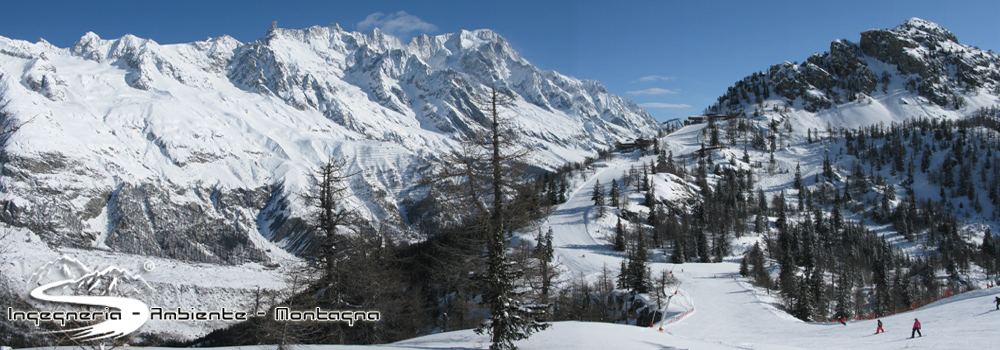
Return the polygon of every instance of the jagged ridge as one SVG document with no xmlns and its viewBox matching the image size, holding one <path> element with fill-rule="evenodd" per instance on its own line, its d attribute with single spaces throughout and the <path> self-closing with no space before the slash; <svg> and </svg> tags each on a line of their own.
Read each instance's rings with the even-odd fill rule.
<svg viewBox="0 0 1000 350">
<path fill-rule="evenodd" d="M 546 168 L 581 159 L 614 142 L 654 133 L 658 123 L 630 101 L 610 94 L 596 81 L 583 81 L 535 68 L 512 49 L 504 39 L 488 29 L 435 36 L 419 36 L 406 45 L 376 30 L 370 33 L 349 32 L 333 25 L 295 30 L 275 28 L 255 42 L 241 43 L 227 36 L 187 44 L 165 45 L 130 35 L 107 41 L 89 32 L 70 48 L 0 38 L 0 72 L 9 121 L 31 121 L 4 143 L 5 221 L 29 227 L 54 245 L 93 247 L 194 261 L 235 264 L 251 261 L 268 262 L 272 246 L 301 247 L 305 209 L 298 196 L 310 186 L 308 174 L 314 166 L 330 157 L 347 157 L 351 170 L 361 174 L 352 184 L 350 205 L 359 208 L 370 220 L 390 222 L 401 234 L 411 235 L 399 207 L 428 161 L 454 148 L 458 138 L 483 128 L 483 119 L 469 99 L 493 86 L 518 98 L 504 110 L 535 150 L 537 164 Z"/>
<path fill-rule="evenodd" d="M 738 82 L 708 108 L 709 112 L 732 114 L 760 112 L 763 101 L 780 97 L 788 106 L 813 112 L 856 101 L 885 95 L 898 86 L 926 99 L 941 108 L 960 109 L 967 106 L 969 97 L 984 93 L 1000 96 L 1000 55 L 959 43 L 955 35 L 934 23 L 917 18 L 912 18 L 892 29 L 874 29 L 863 32 L 858 43 L 841 40 L 833 41 L 828 52 L 812 55 L 802 64 L 787 62 L 772 66 L 765 72 L 756 73 Z"/>
</svg>

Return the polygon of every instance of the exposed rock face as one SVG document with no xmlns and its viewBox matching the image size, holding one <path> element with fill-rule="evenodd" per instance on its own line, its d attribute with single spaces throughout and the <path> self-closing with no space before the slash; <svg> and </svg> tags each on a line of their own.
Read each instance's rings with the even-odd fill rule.
<svg viewBox="0 0 1000 350">
<path fill-rule="evenodd" d="M 803 64 L 785 63 L 773 66 L 765 73 L 752 75 L 737 83 L 711 107 L 717 112 L 730 113 L 744 112 L 757 102 L 769 98 L 772 91 L 787 100 L 789 105 L 800 106 L 807 111 L 814 112 L 875 94 L 881 89 L 884 93 L 894 81 L 939 106 L 957 108 L 964 106 L 966 94 L 976 94 L 980 88 L 998 95 L 1000 90 L 1000 55 L 961 44 L 953 34 L 936 24 L 917 18 L 912 18 L 892 29 L 875 29 L 862 32 L 859 44 L 839 39 L 832 43 L 828 52 L 812 55 Z"/>
<path fill-rule="evenodd" d="M 91 247 L 96 242 L 117 252 L 179 259 L 183 261 L 229 264 L 252 262 L 268 263 L 269 259 L 261 247 L 250 239 L 256 232 L 256 215 L 270 202 L 272 193 L 268 188 L 226 190 L 200 187 L 186 188 L 172 186 L 162 187 L 147 183 L 132 184 L 125 182 L 114 188 L 94 187 L 36 187 L 35 197 L 24 200 L 3 200 L 5 222 L 27 227 L 55 246 Z M 32 181 L 35 177 L 69 172 L 78 177 L 101 176 L 97 173 L 82 171 L 83 164 L 72 160 L 58 153 L 42 154 L 40 158 L 14 158 L 5 164 L 4 175 L 13 181 Z M 171 197 L 186 196 L 189 190 L 202 201 L 174 202 Z M 88 224 L 94 220 L 107 225 L 105 232 L 98 231 Z"/>
<path fill-rule="evenodd" d="M 108 202 L 109 232 L 104 242 L 111 249 L 126 253 L 173 258 L 190 261 L 215 263 L 238 264 L 249 262 L 263 262 L 267 260 L 265 253 L 250 240 L 250 232 L 254 230 L 255 216 L 247 216 L 263 208 L 271 192 L 266 189 L 223 191 L 217 189 L 210 192 L 203 189 L 201 195 L 215 205 L 211 208 L 205 208 L 200 205 L 191 203 L 185 204 L 170 202 L 170 193 L 150 184 L 135 185 L 125 184 L 113 192 Z"/>
<path fill-rule="evenodd" d="M 48 62 L 45 56 L 41 55 L 40 57 L 35 59 L 26 72 L 23 77 L 23 83 L 31 90 L 39 93 L 53 101 L 61 101 L 66 99 L 66 95 L 64 91 L 66 83 L 58 74 L 55 66 Z"/>
</svg>

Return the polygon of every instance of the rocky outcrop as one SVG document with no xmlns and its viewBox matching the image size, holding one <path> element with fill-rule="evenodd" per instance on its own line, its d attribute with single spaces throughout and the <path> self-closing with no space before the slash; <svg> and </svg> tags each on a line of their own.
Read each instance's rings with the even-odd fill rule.
<svg viewBox="0 0 1000 350">
<path fill-rule="evenodd" d="M 151 184 L 132 185 L 124 184 L 113 192 L 108 201 L 108 235 L 104 242 L 110 249 L 125 253 L 172 258 L 187 261 L 228 264 L 240 264 L 250 262 L 266 262 L 268 259 L 264 251 L 250 240 L 250 231 L 255 230 L 256 212 L 262 210 L 272 192 L 265 188 L 251 190 L 239 189 L 231 191 L 201 189 L 200 197 L 206 197 L 214 205 L 210 209 L 198 204 L 173 203 L 169 192 Z"/>
<path fill-rule="evenodd" d="M 902 83 L 905 87 L 939 106 L 961 109 L 966 94 L 976 94 L 979 89 L 995 92 L 1000 90 L 1000 54 L 960 44 L 954 34 L 936 24 L 917 18 L 912 18 L 892 29 L 874 29 L 863 32 L 858 43 L 841 40 L 833 41 L 828 52 L 812 55 L 802 64 L 788 62 L 773 66 L 765 73 L 752 75 L 737 83 L 709 109 L 722 113 L 735 114 L 754 109 L 753 105 L 770 97 L 771 92 L 784 98 L 788 106 L 795 106 L 814 112 L 878 93 L 885 92 L 892 82 Z M 880 63 L 877 68 L 872 68 L 872 63 Z"/>
</svg>

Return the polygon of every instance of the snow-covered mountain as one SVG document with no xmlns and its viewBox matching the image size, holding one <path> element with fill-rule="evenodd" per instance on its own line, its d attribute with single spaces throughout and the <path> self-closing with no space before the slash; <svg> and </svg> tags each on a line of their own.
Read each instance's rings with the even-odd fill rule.
<svg viewBox="0 0 1000 350">
<path fill-rule="evenodd" d="M 779 288 L 784 312 L 806 321 L 825 321 L 839 314 L 873 317 L 913 308 L 913 299 L 931 300 L 939 292 L 982 288 L 997 284 L 993 274 L 999 252 L 993 243 L 1000 213 L 996 191 L 999 172 L 995 172 L 1000 94 L 1000 55 L 960 43 L 951 32 L 929 21 L 913 18 L 892 29 L 864 31 L 859 44 L 837 39 L 828 52 L 812 55 L 804 64 L 785 62 L 739 81 L 706 110 L 708 123 L 685 126 L 660 142 L 676 155 L 687 155 L 714 170 L 707 181 L 713 192 L 701 196 L 705 201 L 726 196 L 725 177 L 735 169 L 749 172 L 754 186 L 740 195 L 758 202 L 757 218 L 739 220 L 736 227 L 753 227 L 751 238 L 721 239 L 748 265 L 757 258 L 761 278 L 750 278 L 770 292 Z M 855 257 L 878 262 L 870 266 L 849 262 Z M 894 280 L 896 291 L 890 296 L 888 280 Z M 764 250 L 772 261 L 762 263 Z M 845 305 L 863 306 L 851 312 Z M 812 284 L 813 292 L 800 287 Z M 801 259 L 790 258 L 795 251 Z M 758 241 L 763 250 L 753 248 Z"/>
<path fill-rule="evenodd" d="M 1000 54 L 959 43 L 954 34 L 934 23 L 918 18 L 912 18 L 892 29 L 873 29 L 863 32 L 858 43 L 842 39 L 832 42 L 828 52 L 814 54 L 802 63 L 786 62 L 772 66 L 765 72 L 755 73 L 734 84 L 706 111 L 719 114 L 757 116 L 767 114 L 780 114 L 806 120 L 799 123 L 824 125 L 828 122 L 834 126 L 850 128 L 872 124 L 906 120 L 914 117 L 957 118 L 969 115 L 983 107 L 990 107 L 1000 102 Z"/>
<path fill-rule="evenodd" d="M 413 235 L 404 219 L 405 203 L 426 164 L 454 148 L 465 134 L 484 129 L 484 118 L 472 101 L 492 87 L 516 99 L 500 113 L 510 118 L 542 168 L 553 168 L 569 161 L 579 161 L 616 142 L 656 134 L 658 123 L 631 101 L 609 94 L 598 81 L 584 81 L 534 67 L 497 34 L 488 29 L 414 38 L 407 46 L 375 29 L 372 33 L 349 32 L 333 25 L 295 30 L 272 27 L 263 38 L 245 44 L 227 36 L 186 44 L 163 45 L 130 35 L 108 41 L 89 32 L 70 48 L 58 48 L 44 41 L 30 43 L 0 37 L 0 95 L 7 104 L 3 112 L 6 125 L 24 125 L 3 140 L 3 220 L 32 230 L 53 246 L 93 247 L 117 252 L 212 263 L 270 262 L 301 241 L 305 208 L 300 195 L 309 189 L 311 169 L 331 158 L 346 158 L 351 171 L 359 174 L 351 184 L 351 204 L 372 220 L 387 223 L 402 235 Z"/>
</svg>

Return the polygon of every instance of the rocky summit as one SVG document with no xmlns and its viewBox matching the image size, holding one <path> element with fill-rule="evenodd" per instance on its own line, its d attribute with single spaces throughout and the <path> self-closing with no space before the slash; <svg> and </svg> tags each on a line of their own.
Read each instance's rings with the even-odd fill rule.
<svg viewBox="0 0 1000 350">
<path fill-rule="evenodd" d="M 767 71 L 753 74 L 736 83 L 708 109 L 712 112 L 726 114 L 762 114 L 762 102 L 770 98 L 772 93 L 783 99 L 788 107 L 817 112 L 857 102 L 900 103 L 923 103 L 936 110 L 973 110 L 997 103 L 996 96 L 1000 95 L 1000 54 L 961 44 L 953 33 L 934 23 L 916 18 L 912 18 L 892 29 L 873 29 L 861 33 L 860 41 L 837 40 L 831 43 L 829 52 L 813 54 L 803 63 L 789 62 L 771 66 Z M 905 119 L 913 115 L 896 115 L 893 120 Z M 900 95 L 900 90 L 913 98 Z M 941 113 L 929 113 L 936 118 Z"/>
</svg>

